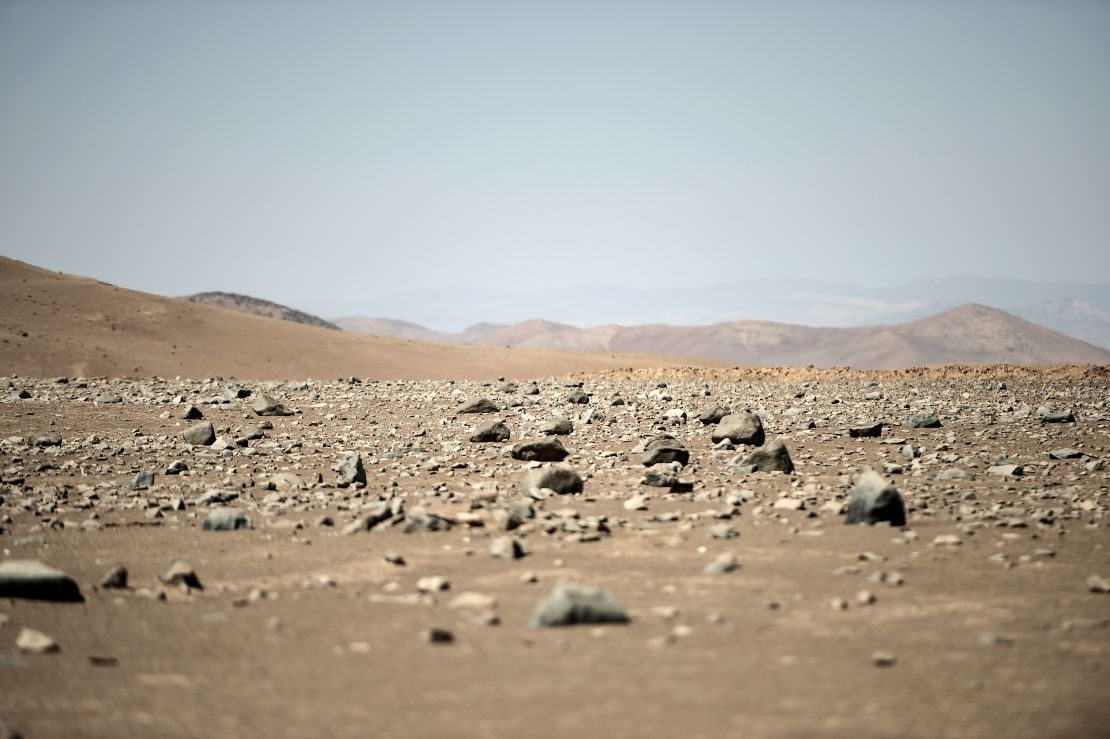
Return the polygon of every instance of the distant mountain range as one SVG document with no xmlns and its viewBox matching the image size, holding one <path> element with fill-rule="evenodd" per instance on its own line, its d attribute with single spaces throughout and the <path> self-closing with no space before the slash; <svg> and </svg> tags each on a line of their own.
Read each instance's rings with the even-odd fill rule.
<svg viewBox="0 0 1110 739">
<path fill-rule="evenodd" d="M 439 333 L 412 323 L 386 319 L 351 318 L 335 319 L 346 330 L 417 340 L 488 346 L 517 347 L 602 352 L 630 352 L 708 357 L 746 365 L 815 365 L 819 367 L 845 366 L 860 369 L 880 369 L 953 363 L 1006 363 L 1039 364 L 1073 362 L 1110 364 L 1110 352 L 994 308 L 973 304 L 905 323 L 850 328 L 818 327 L 760 321 L 735 321 L 699 326 L 656 324 L 633 326 L 608 325 L 585 328 L 543 320 L 530 320 L 512 324 L 479 324 L 457 334 Z"/>
<path fill-rule="evenodd" d="M 997 278 L 949 277 L 874 288 L 808 280 L 754 280 L 696 287 L 641 288 L 600 284 L 550 289 L 527 286 L 496 291 L 456 287 L 447 300 L 443 290 L 431 289 L 388 295 L 377 293 L 358 297 L 357 304 L 332 302 L 323 297 L 310 305 L 321 315 L 382 316 L 405 320 L 421 331 L 459 333 L 480 322 L 511 324 L 537 317 L 572 326 L 667 324 L 686 326 L 750 320 L 824 327 L 853 327 L 905 323 L 971 303 L 994 307 L 1104 348 L 1110 348 L 1110 284 L 1048 283 Z"/>
<path fill-rule="evenodd" d="M 190 302 L 229 309 L 248 314 L 272 318 L 334 330 L 342 330 L 334 323 L 296 309 L 266 300 L 235 293 L 214 291 L 193 294 L 181 298 Z"/>
</svg>

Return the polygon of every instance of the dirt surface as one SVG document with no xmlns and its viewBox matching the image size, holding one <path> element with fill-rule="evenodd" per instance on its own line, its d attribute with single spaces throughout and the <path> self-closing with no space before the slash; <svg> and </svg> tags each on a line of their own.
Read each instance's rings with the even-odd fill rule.
<svg viewBox="0 0 1110 739">
<path fill-rule="evenodd" d="M 1089 589 L 1089 576 L 1110 577 L 1107 530 L 1108 386 L 1104 368 L 967 370 L 884 374 L 662 370 L 539 379 L 535 396 L 494 382 L 252 383 L 243 399 L 228 380 L 0 380 L 0 545 L 4 559 L 38 559 L 71 575 L 86 596 L 83 604 L 0 598 L 0 716 L 29 737 L 501 737 L 505 736 L 714 737 L 1105 737 L 1110 713 L 1110 595 Z M 768 439 L 782 437 L 797 468 L 793 474 L 737 470 L 750 448 L 717 451 L 697 413 L 716 404 L 760 412 Z M 532 463 L 510 458 L 513 443 L 540 438 L 539 427 L 561 415 L 573 419 L 566 461 L 586 479 L 583 494 L 530 497 L 520 481 Z M 626 609 L 630 623 L 529 629 L 531 611 L 561 581 L 608 588 Z M 857 476 L 868 467 L 885 474 L 905 499 L 909 525 L 845 526 L 843 510 Z M 675 435 L 691 453 L 679 476 L 691 491 L 644 486 L 639 442 L 662 433 Z M 213 488 L 238 495 L 223 505 L 245 511 L 254 528 L 220 532 L 200 530 L 213 506 L 200 501 Z M 195 403 L 220 436 L 215 447 L 186 444 L 181 412 Z M 59 643 L 56 654 L 25 654 L 14 645 L 22 628 L 39 630 Z M 349 451 L 360 452 L 368 482 L 339 488 L 336 463 Z M 403 512 L 365 532 L 342 531 L 385 499 Z M 184 589 L 158 580 L 176 559 L 194 567 L 204 589 Z M 468 442 L 476 426 L 502 418 L 513 436 L 501 444 Z M 263 391 L 297 412 L 287 417 L 258 418 L 250 404 Z M 528 554 L 517 560 L 490 557 L 492 541 L 516 536 Z M 502 510 L 529 502 L 537 516 L 504 533 Z M 96 585 L 118 563 L 130 570 L 130 589 L 103 589 Z M 502 408 L 494 414 L 459 414 L 463 401 L 483 396 Z M 943 428 L 908 428 L 907 418 L 923 410 L 937 413 Z M 721 554 L 735 554 L 739 568 L 717 576 L 703 569 Z M 478 608 L 451 608 L 453 598 L 469 591 L 494 599 Z M 848 427 L 885 421 L 880 438 L 849 438 Z M 450 589 L 421 595 L 417 582 L 432 575 L 446 578 Z M 1024 468 L 1017 478 L 987 472 L 1002 457 Z M 453 643 L 429 643 L 422 635 L 433 626 L 451 631 Z M 1075 423 L 1041 423 L 1043 411 L 1069 411 Z M 155 471 L 153 488 L 132 490 L 133 475 Z M 577 382 L 590 397 L 585 405 L 567 401 Z M 1073 447 L 1078 457 L 1054 461 L 1047 452 Z M 446 530 L 405 531 L 433 519 Z M 265 420 L 273 426 L 237 445 Z M 902 457 L 905 443 L 918 448 L 919 457 Z M 176 460 L 188 470 L 164 474 Z"/>
</svg>

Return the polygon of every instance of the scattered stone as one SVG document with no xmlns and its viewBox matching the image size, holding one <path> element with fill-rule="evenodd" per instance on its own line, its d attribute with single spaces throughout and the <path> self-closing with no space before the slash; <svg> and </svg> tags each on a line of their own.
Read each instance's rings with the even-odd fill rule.
<svg viewBox="0 0 1110 739">
<path fill-rule="evenodd" d="M 1093 593 L 1110 593 L 1110 578 L 1105 578 L 1098 575 L 1092 575 L 1087 578 L 1086 583 L 1089 591 Z"/>
<path fill-rule="evenodd" d="M 887 668 L 894 667 L 897 663 L 897 659 L 893 654 L 886 652 L 874 652 L 871 657 L 871 661 L 874 666 L 882 668 Z"/>
<path fill-rule="evenodd" d="M 1024 475 L 1024 468 L 1017 464 L 1009 463 L 990 466 L 987 471 L 990 475 L 1009 477 L 1015 477 Z"/>
<path fill-rule="evenodd" d="M 901 496 L 892 482 L 885 480 L 870 468 L 860 478 L 853 489 L 845 520 L 845 524 L 874 524 L 887 521 L 893 526 L 906 526 L 905 507 Z"/>
<path fill-rule="evenodd" d="M 422 632 L 422 639 L 427 642 L 433 644 L 449 644 L 455 642 L 455 636 L 450 630 L 439 627 L 433 627 Z"/>
<path fill-rule="evenodd" d="M 163 583 L 167 585 L 181 587 L 188 589 L 202 590 L 203 586 L 200 581 L 194 569 L 186 562 L 177 559 L 171 566 L 164 575 L 160 578 Z"/>
<path fill-rule="evenodd" d="M 15 644 L 16 648 L 25 653 L 34 654 L 40 654 L 55 653 L 60 651 L 60 647 L 55 640 L 43 633 L 33 629 L 24 627 L 17 636 Z"/>
<path fill-rule="evenodd" d="M 511 455 L 514 459 L 525 461 L 559 462 L 569 456 L 569 452 L 557 438 L 551 438 L 532 441 L 524 441 L 517 444 L 512 448 Z"/>
<path fill-rule="evenodd" d="M 645 444 L 642 456 L 643 466 L 650 466 L 675 462 L 684 466 L 689 462 L 689 452 L 682 442 L 670 436 L 661 436 L 652 439 Z"/>
<path fill-rule="evenodd" d="M 540 427 L 539 432 L 545 435 L 553 435 L 562 436 L 571 434 L 574 429 L 573 422 L 567 418 L 558 418 L 544 424 Z"/>
<path fill-rule="evenodd" d="M 186 442 L 195 446 L 202 445 L 210 445 L 214 443 L 216 439 L 215 429 L 210 421 L 203 421 L 187 429 L 181 434 Z"/>
<path fill-rule="evenodd" d="M 500 559 L 508 559 L 513 560 L 523 558 L 526 553 L 524 548 L 520 540 L 514 537 L 504 536 L 493 539 L 490 546 L 490 554 L 493 558 Z"/>
<path fill-rule="evenodd" d="M 49 566 L 37 560 L 5 560 L 0 563 L 0 597 L 67 602 L 82 602 L 84 599 L 76 582 L 62 571 Z"/>
<path fill-rule="evenodd" d="M 42 448 L 47 447 L 61 446 L 63 441 L 60 435 L 53 434 L 33 436 L 29 441 L 30 446 Z"/>
<path fill-rule="evenodd" d="M 1075 417 L 1073 413 L 1069 411 L 1065 412 L 1050 412 L 1042 414 L 1041 418 L 1041 422 L 1046 424 L 1063 423 L 1075 423 Z"/>
<path fill-rule="evenodd" d="M 469 441 L 473 443 L 479 443 L 502 442 L 508 440 L 511 435 L 510 429 L 502 421 L 494 421 L 480 427 L 475 433 L 470 436 Z"/>
<path fill-rule="evenodd" d="M 183 420 L 200 420 L 204 418 L 203 413 L 194 405 L 187 405 L 179 417 Z"/>
<path fill-rule="evenodd" d="M 930 412 L 922 412 L 911 415 L 908 419 L 906 424 L 908 428 L 923 428 L 927 429 L 932 428 L 941 428 L 942 425 L 936 413 Z"/>
<path fill-rule="evenodd" d="M 584 481 L 571 466 L 566 464 L 555 464 L 547 467 L 537 468 L 529 470 L 523 479 L 522 486 L 525 491 L 531 491 L 547 489 L 559 495 L 583 493 Z"/>
<path fill-rule="evenodd" d="M 765 440 L 765 434 L 761 418 L 753 413 L 734 413 L 723 417 L 710 437 L 715 444 L 726 439 L 733 443 L 759 447 L 763 445 Z"/>
<path fill-rule="evenodd" d="M 1053 459 L 1060 460 L 1064 460 L 1080 458 L 1084 456 L 1082 452 L 1073 448 L 1062 448 L 1048 452 L 1048 456 Z"/>
<path fill-rule="evenodd" d="M 450 590 L 450 582 L 446 578 L 439 576 L 427 576 L 419 579 L 416 586 L 418 591 L 424 593 L 433 593 Z"/>
<path fill-rule="evenodd" d="M 853 427 L 848 429 L 850 438 L 876 438 L 881 436 L 883 425 L 882 421 L 872 424 Z"/>
<path fill-rule="evenodd" d="M 590 399 L 590 395 L 580 390 L 576 390 L 568 395 L 567 400 L 573 404 L 588 404 Z"/>
<path fill-rule="evenodd" d="M 151 471 L 140 471 L 134 475 L 130 483 L 131 488 L 135 490 L 143 490 L 148 489 L 153 486 L 155 478 L 155 473 Z"/>
<path fill-rule="evenodd" d="M 128 589 L 128 578 L 129 574 L 127 568 L 121 565 L 118 565 L 110 570 L 102 579 L 100 583 L 100 587 L 106 589 Z"/>
<path fill-rule="evenodd" d="M 484 398 L 479 398 L 466 403 L 458 409 L 457 413 L 462 414 L 477 414 L 496 413 L 501 410 L 496 404 L 489 400 Z"/>
<path fill-rule="evenodd" d="M 725 553 L 720 555 L 705 566 L 704 570 L 705 574 L 714 575 L 722 575 L 733 571 L 739 568 L 739 563 L 734 554 Z"/>
<path fill-rule="evenodd" d="M 337 485 L 342 488 L 360 483 L 365 485 L 367 478 L 360 452 L 355 451 L 345 453 L 338 463 L 332 468 L 338 475 Z"/>
<path fill-rule="evenodd" d="M 795 468 L 786 446 L 781 439 L 775 439 L 755 450 L 742 460 L 740 466 L 750 468 L 754 472 L 769 472 L 776 471 L 791 474 Z"/>
<path fill-rule="evenodd" d="M 710 536 L 714 539 L 719 539 L 724 540 L 737 538 L 741 535 L 734 527 L 726 523 L 712 525 L 709 530 Z"/>
<path fill-rule="evenodd" d="M 232 531 L 252 528 L 249 516 L 242 510 L 230 508 L 218 508 L 210 511 L 203 524 L 202 528 L 206 531 Z"/>
<path fill-rule="evenodd" d="M 624 609 L 612 593 L 602 588 L 575 584 L 560 584 L 555 587 L 551 594 L 537 605 L 530 623 L 531 628 L 557 627 L 580 624 L 627 623 L 629 619 Z"/>
<path fill-rule="evenodd" d="M 294 415 L 294 411 L 288 408 L 283 404 L 275 399 L 263 393 L 257 393 L 251 405 L 253 411 L 259 416 L 290 416 Z"/>
<path fill-rule="evenodd" d="M 698 419 L 703 425 L 709 425 L 718 424 L 731 413 L 730 409 L 718 405 L 711 408 L 706 409 L 699 414 Z"/>
</svg>

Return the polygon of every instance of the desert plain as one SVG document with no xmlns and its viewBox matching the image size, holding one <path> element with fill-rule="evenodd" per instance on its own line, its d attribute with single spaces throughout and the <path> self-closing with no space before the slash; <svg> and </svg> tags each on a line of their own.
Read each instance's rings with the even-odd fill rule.
<svg viewBox="0 0 1110 739">
<path fill-rule="evenodd" d="M 1103 365 L 966 365 L 865 372 L 842 369 L 739 367 L 677 358 L 425 345 L 340 334 L 148 297 L 142 312 L 104 309 L 141 298 L 90 282 L 9 293 L 0 419 L 0 737 L 564 737 L 1105 737 L 1110 713 L 1110 556 L 1107 533 L 1110 368 Z M 848 525 L 851 501 L 871 491 L 888 503 L 877 524 Z M 594 599 L 559 609 L 568 584 L 582 586 Z M 9 273 L 10 280 L 54 281 L 49 273 Z"/>
</svg>

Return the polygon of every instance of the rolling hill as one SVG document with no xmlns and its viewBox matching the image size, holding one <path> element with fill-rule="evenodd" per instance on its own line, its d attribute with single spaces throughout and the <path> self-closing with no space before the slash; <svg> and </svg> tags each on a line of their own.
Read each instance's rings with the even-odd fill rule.
<svg viewBox="0 0 1110 739">
<path fill-rule="evenodd" d="M 190 302 L 220 307 L 245 313 L 334 330 L 343 330 L 334 323 L 296 309 L 266 300 L 240 294 L 215 291 L 192 294 L 181 298 Z"/>
</svg>

